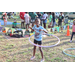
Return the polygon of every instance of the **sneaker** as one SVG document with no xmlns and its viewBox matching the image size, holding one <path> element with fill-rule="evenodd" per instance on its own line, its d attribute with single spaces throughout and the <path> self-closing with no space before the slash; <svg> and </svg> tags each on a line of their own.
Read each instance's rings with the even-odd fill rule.
<svg viewBox="0 0 75 75">
<path fill-rule="evenodd" d="M 43 59 L 39 62 L 44 62 L 44 59 Z"/>
<path fill-rule="evenodd" d="M 32 60 L 36 57 L 34 56 L 35 57 L 32 56 L 30 60 Z"/>
<path fill-rule="evenodd" d="M 70 44 L 72 41 L 73 40 L 70 40 Z"/>
</svg>

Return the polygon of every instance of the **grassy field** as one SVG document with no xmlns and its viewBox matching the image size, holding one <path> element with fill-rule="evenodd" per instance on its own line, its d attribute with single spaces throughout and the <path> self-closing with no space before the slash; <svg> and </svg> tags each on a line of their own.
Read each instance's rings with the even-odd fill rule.
<svg viewBox="0 0 75 75">
<path fill-rule="evenodd" d="M 39 62 L 41 59 L 41 55 L 39 50 L 37 46 L 36 54 L 36 58 L 32 61 L 29 59 L 32 57 L 33 49 L 33 45 L 29 42 L 29 38 L 17 38 L 8 40 L 4 38 L 1 34 L 0 32 L 0 62 Z M 75 58 L 74 57 L 70 57 L 66 55 L 65 55 L 61 52 L 65 49 L 70 48 L 74 48 L 75 46 L 75 37 L 74 35 L 73 42 L 71 43 L 69 43 L 70 39 L 71 36 L 65 36 L 67 31 L 68 30 L 63 30 L 65 31 L 61 33 L 61 32 L 53 34 L 60 38 L 60 44 L 57 46 L 50 48 L 42 48 L 44 55 L 45 62 L 75 62 Z M 51 36 L 49 37 L 44 37 L 43 40 L 43 45 L 46 46 L 52 45 L 57 43 L 58 40 L 55 38 Z M 75 54 L 75 51 L 73 50 L 69 51 L 67 51 L 65 52 L 73 55 Z M 9 21 L 13 21 L 13 19 L 8 20 L 10 19 L 7 20 Z M 20 22 L 20 19 L 16 20 L 19 22 Z M 33 38 L 30 39 L 33 41 Z M 10 27 L 12 26 L 10 25 L 9 25 Z M 48 23 L 47 24 L 48 26 Z M 70 32 L 71 34 L 71 31 Z"/>
</svg>

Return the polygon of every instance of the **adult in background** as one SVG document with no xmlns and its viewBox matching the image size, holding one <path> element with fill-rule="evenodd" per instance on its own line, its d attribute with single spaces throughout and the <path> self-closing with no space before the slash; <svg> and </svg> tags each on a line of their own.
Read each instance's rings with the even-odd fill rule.
<svg viewBox="0 0 75 75">
<path fill-rule="evenodd" d="M 36 17 L 38 17 L 36 13 L 34 12 L 29 12 L 29 16 L 31 17 L 32 28 L 34 25 Z"/>
<path fill-rule="evenodd" d="M 44 26 L 45 30 L 46 29 L 46 25 L 48 16 L 46 13 L 45 11 L 42 17 L 43 22 Z"/>
<path fill-rule="evenodd" d="M 5 13 L 7 12 L 3 13 L 3 17 L 4 23 L 4 27 L 6 27 L 7 23 L 7 13 Z"/>
<path fill-rule="evenodd" d="M 25 12 L 20 12 L 21 24 L 21 28 L 25 28 L 24 23 L 24 18 Z"/>
<path fill-rule="evenodd" d="M 30 20 L 32 21 L 30 21 L 32 25 L 32 27 L 34 27 L 35 21 L 38 16 L 35 12 L 29 12 Z M 32 31 L 31 31 L 32 33 L 34 32 Z"/>
<path fill-rule="evenodd" d="M 54 27 L 56 22 L 55 21 L 55 13 L 53 11 L 52 16 L 52 29 Z"/>
<path fill-rule="evenodd" d="M 38 18 L 40 19 L 40 23 L 42 27 L 43 22 L 41 18 L 42 18 L 43 12 L 37 12 Z"/>
<path fill-rule="evenodd" d="M 60 14 L 58 18 L 58 28 L 60 26 L 61 27 L 61 31 L 63 31 L 62 24 L 63 21 L 64 23 L 64 17 L 62 12 L 60 12 Z"/>
<path fill-rule="evenodd" d="M 52 14 L 51 12 L 47 13 L 49 14 L 49 18 L 48 16 L 49 21 L 49 25 L 50 27 L 48 28 L 52 28 L 52 17 L 53 19 Z"/>
<path fill-rule="evenodd" d="M 24 16 L 24 20 L 26 24 L 26 29 L 30 28 L 29 27 L 29 23 L 30 17 L 27 11 Z"/>
</svg>

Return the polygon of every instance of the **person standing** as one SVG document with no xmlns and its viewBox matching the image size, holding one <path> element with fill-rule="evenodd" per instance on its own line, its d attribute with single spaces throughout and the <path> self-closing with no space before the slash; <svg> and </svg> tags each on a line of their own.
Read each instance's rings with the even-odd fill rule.
<svg viewBox="0 0 75 75">
<path fill-rule="evenodd" d="M 34 12 L 29 12 L 29 16 L 31 17 L 31 22 L 33 28 L 35 21 L 36 17 L 38 17 L 36 13 Z"/>
<path fill-rule="evenodd" d="M 3 16 L 4 23 L 4 27 L 6 27 L 7 23 L 7 13 L 4 13 Z"/>
<path fill-rule="evenodd" d="M 49 25 L 52 29 L 52 17 L 53 19 L 51 12 L 49 12 L 49 19 L 48 17 L 49 21 Z"/>
<path fill-rule="evenodd" d="M 46 29 L 46 25 L 48 16 L 46 13 L 45 11 L 42 17 L 43 22 L 44 26 L 45 30 Z"/>
<path fill-rule="evenodd" d="M 29 27 L 29 23 L 30 17 L 27 11 L 24 16 L 24 20 L 26 24 L 26 29 L 30 28 Z"/>
<path fill-rule="evenodd" d="M 72 33 L 70 42 L 72 42 L 73 35 L 75 34 L 75 20 L 74 18 L 72 29 Z"/>
<path fill-rule="evenodd" d="M 52 29 L 54 27 L 56 22 L 55 21 L 55 13 L 53 11 L 52 16 Z"/>
<path fill-rule="evenodd" d="M 60 26 L 61 27 L 61 31 L 63 31 L 62 24 L 63 21 L 64 23 L 64 17 L 62 12 L 60 12 L 60 14 L 58 18 L 58 28 Z"/>
<path fill-rule="evenodd" d="M 25 12 L 20 12 L 21 24 L 21 28 L 25 28 L 24 23 L 24 18 Z"/>
</svg>

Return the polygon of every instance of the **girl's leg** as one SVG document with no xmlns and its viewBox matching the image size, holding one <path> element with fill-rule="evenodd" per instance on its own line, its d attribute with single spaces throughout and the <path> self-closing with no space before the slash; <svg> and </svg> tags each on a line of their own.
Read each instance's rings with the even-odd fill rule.
<svg viewBox="0 0 75 75">
<path fill-rule="evenodd" d="M 27 28 L 27 23 L 26 25 L 26 30 Z"/>
<path fill-rule="evenodd" d="M 23 21 L 23 28 L 25 28 L 24 23 Z"/>
<path fill-rule="evenodd" d="M 42 59 L 44 59 L 43 56 L 43 52 L 41 47 L 39 47 L 39 49 L 41 53 Z"/>
<path fill-rule="evenodd" d="M 6 21 L 5 24 L 5 28 L 7 24 L 7 23 Z"/>
<path fill-rule="evenodd" d="M 46 30 L 46 23 L 44 23 L 44 27 Z"/>
<path fill-rule="evenodd" d="M 74 33 L 73 31 L 71 37 L 71 42 L 72 40 Z"/>
<path fill-rule="evenodd" d="M 21 29 L 23 26 L 22 25 L 22 21 L 21 24 Z"/>
<path fill-rule="evenodd" d="M 28 25 L 28 30 L 29 28 L 29 23 Z"/>
<path fill-rule="evenodd" d="M 33 58 L 35 56 L 36 48 L 36 46 L 34 46 L 33 53 Z"/>
<path fill-rule="evenodd" d="M 4 22 L 4 27 L 6 27 L 7 23 L 8 22 Z"/>
<path fill-rule="evenodd" d="M 52 29 L 55 25 L 55 22 L 53 22 Z"/>
<path fill-rule="evenodd" d="M 35 58 L 36 46 L 34 46 L 33 53 L 33 57 L 32 55 L 31 60 L 33 60 Z"/>
<path fill-rule="evenodd" d="M 5 26 L 5 21 L 4 23 L 4 28 Z"/>
</svg>

